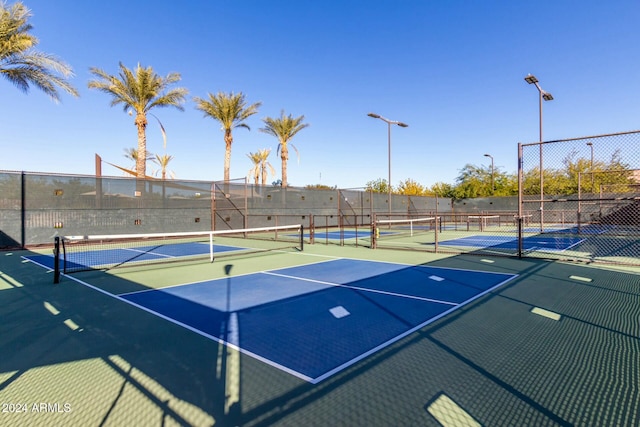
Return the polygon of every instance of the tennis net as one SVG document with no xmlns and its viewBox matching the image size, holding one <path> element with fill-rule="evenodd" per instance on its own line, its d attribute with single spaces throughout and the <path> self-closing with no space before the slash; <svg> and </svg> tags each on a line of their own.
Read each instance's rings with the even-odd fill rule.
<svg viewBox="0 0 640 427">
<path fill-rule="evenodd" d="M 385 219 L 375 220 L 373 226 L 373 248 L 378 247 L 382 242 L 386 245 L 400 247 L 424 244 L 426 236 L 429 236 L 427 240 L 432 241 L 437 224 L 437 217 L 421 217 L 423 218 L 399 219 Z"/>
<path fill-rule="evenodd" d="M 266 251 L 294 249 L 303 250 L 304 227 L 300 225 L 279 226 L 199 232 L 136 234 L 69 236 L 56 237 L 54 252 L 55 275 L 54 282 L 59 274 L 98 269 L 111 269 L 116 267 L 163 263 L 186 260 L 207 259 L 211 262 L 220 257 Z"/>
<path fill-rule="evenodd" d="M 501 227 L 501 215 L 469 215 L 467 219 L 467 231 L 474 228 L 480 231 L 485 231 L 489 228 Z"/>
</svg>

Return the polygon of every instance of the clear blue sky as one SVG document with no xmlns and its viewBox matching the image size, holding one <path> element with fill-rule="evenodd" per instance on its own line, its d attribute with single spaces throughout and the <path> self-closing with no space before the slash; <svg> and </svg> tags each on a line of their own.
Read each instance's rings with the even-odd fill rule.
<svg viewBox="0 0 640 427">
<path fill-rule="evenodd" d="M 154 110 L 169 135 L 166 153 L 175 157 L 170 166 L 179 179 L 220 180 L 223 176 L 224 141 L 218 124 L 194 108 L 193 96 L 206 97 L 208 92 L 243 92 L 250 103 L 262 101 L 260 112 L 247 121 L 252 130 L 236 129 L 231 161 L 231 177 L 244 177 L 252 166 L 246 154 L 261 148 L 273 148 L 270 161 L 280 175 L 280 160 L 275 153 L 277 139 L 258 131 L 265 116 L 279 116 L 280 112 L 303 115 L 310 127 L 301 131 L 292 141 L 301 154 L 299 164 L 293 152 L 288 167 L 290 185 L 324 184 L 341 188 L 362 187 L 369 181 L 387 177 L 387 125 L 367 116 L 368 111 L 409 124 L 409 128 L 392 128 L 392 184 L 411 178 L 428 187 L 437 182 L 454 182 L 464 164 L 491 165 L 484 152 L 494 155 L 495 166 L 508 173 L 517 171 L 517 143 L 538 141 L 538 91 L 523 80 L 529 72 L 537 76 L 543 89 L 553 94 L 555 100 L 544 103 L 544 140 L 562 139 L 640 129 L 640 3 L 636 0 L 527 1 L 419 0 L 318 1 L 282 0 L 135 1 L 24 0 L 33 13 L 33 32 L 40 40 L 38 50 L 54 54 L 72 66 L 76 75 L 71 81 L 82 94 L 77 99 L 65 94 L 58 105 L 34 88 L 27 96 L 0 78 L 2 152 L 0 169 L 85 174 L 94 173 L 94 152 L 109 162 L 130 167 L 123 150 L 138 146 L 134 120 L 118 107 L 109 107 L 110 97 L 87 87 L 92 66 L 116 75 L 120 61 L 129 67 L 150 66 L 161 76 L 178 71 L 190 92 L 184 113 L 174 109 Z M 151 117 L 147 132 L 148 151 L 165 154 L 158 124 Z M 122 176 L 121 172 L 105 164 L 104 175 Z"/>
</svg>

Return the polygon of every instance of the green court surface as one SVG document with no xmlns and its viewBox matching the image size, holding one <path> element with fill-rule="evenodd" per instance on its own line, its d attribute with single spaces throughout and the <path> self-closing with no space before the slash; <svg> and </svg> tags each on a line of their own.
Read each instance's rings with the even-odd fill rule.
<svg viewBox="0 0 640 427">
<path fill-rule="evenodd" d="M 304 250 L 224 258 L 214 261 L 82 272 L 64 278 L 55 286 L 51 271 L 22 258 L 35 253 L 26 251 L 0 252 L 0 426 L 60 426 L 183 425 L 206 426 L 442 426 L 466 425 L 503 426 L 632 426 L 640 424 L 640 321 L 640 271 L 629 267 L 625 270 L 529 258 L 448 255 L 318 244 L 305 246 Z M 126 301 L 121 295 L 216 279 L 228 280 L 258 272 L 298 266 L 336 259 L 357 259 L 478 272 L 500 273 L 518 276 L 376 351 L 317 383 L 309 382 L 258 358 Z M 324 349 L 329 353 L 342 351 L 344 340 Z M 305 338 L 320 332 L 302 329 Z"/>
</svg>

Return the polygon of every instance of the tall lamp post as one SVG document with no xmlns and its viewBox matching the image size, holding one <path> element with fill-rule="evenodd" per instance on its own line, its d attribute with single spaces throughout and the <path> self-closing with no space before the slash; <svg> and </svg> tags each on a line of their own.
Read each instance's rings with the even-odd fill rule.
<svg viewBox="0 0 640 427">
<path fill-rule="evenodd" d="M 488 154 L 484 154 L 485 157 L 487 157 L 491 158 L 491 178 L 492 196 L 495 191 L 494 178 L 494 159 L 492 155 Z"/>
<path fill-rule="evenodd" d="M 543 152 L 542 148 L 543 136 L 543 124 L 542 101 L 550 101 L 554 99 L 550 93 L 543 90 L 538 83 L 538 79 L 529 73 L 524 79 L 527 83 L 535 85 L 539 93 L 539 140 L 540 144 L 539 149 L 539 158 L 540 180 L 540 232 L 543 233 L 544 213 L 544 189 L 543 166 Z"/>
<path fill-rule="evenodd" d="M 388 126 L 388 199 L 389 219 L 391 219 L 391 125 L 397 125 L 401 127 L 408 127 L 408 125 L 402 122 L 390 120 L 377 114 L 373 113 L 368 113 L 368 116 L 377 119 L 384 121 Z"/>
<path fill-rule="evenodd" d="M 591 190 L 593 194 L 594 192 L 594 169 L 593 171 L 594 163 L 594 150 L 592 141 L 585 144 L 590 147 L 591 155 L 590 165 L 591 181 Z"/>
</svg>

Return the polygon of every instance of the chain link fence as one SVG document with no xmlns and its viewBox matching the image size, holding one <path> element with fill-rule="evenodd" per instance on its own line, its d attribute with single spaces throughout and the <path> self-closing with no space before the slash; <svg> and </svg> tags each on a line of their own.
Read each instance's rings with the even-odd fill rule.
<svg viewBox="0 0 640 427">
<path fill-rule="evenodd" d="M 0 249 L 52 244 L 56 235 L 82 235 L 223 230 L 303 224 L 306 230 L 305 237 L 308 243 L 330 244 L 440 252 L 537 257 L 635 265 L 640 263 L 640 131 L 518 145 L 518 196 L 455 200 L 432 197 L 379 193 L 356 189 L 322 189 L 252 185 L 244 178 L 223 182 L 156 180 L 0 171 Z"/>
<path fill-rule="evenodd" d="M 592 262 L 601 262 L 621 264 L 640 264 L 640 149 L 640 131 L 519 145 L 519 196 L 520 240 L 519 255 Z"/>
<path fill-rule="evenodd" d="M 56 235 L 133 234 L 222 230 L 303 224 L 307 230 L 307 241 L 329 244 L 369 246 L 372 212 L 378 210 L 399 217 L 406 217 L 430 206 L 433 202 L 430 197 L 392 195 L 392 206 L 389 210 L 388 194 L 367 192 L 363 189 L 320 189 L 251 185 L 244 178 L 218 182 L 175 180 L 139 180 L 128 177 L 104 177 L 7 171 L 0 171 L 0 248 L 16 248 L 39 245 L 51 245 Z"/>
</svg>

